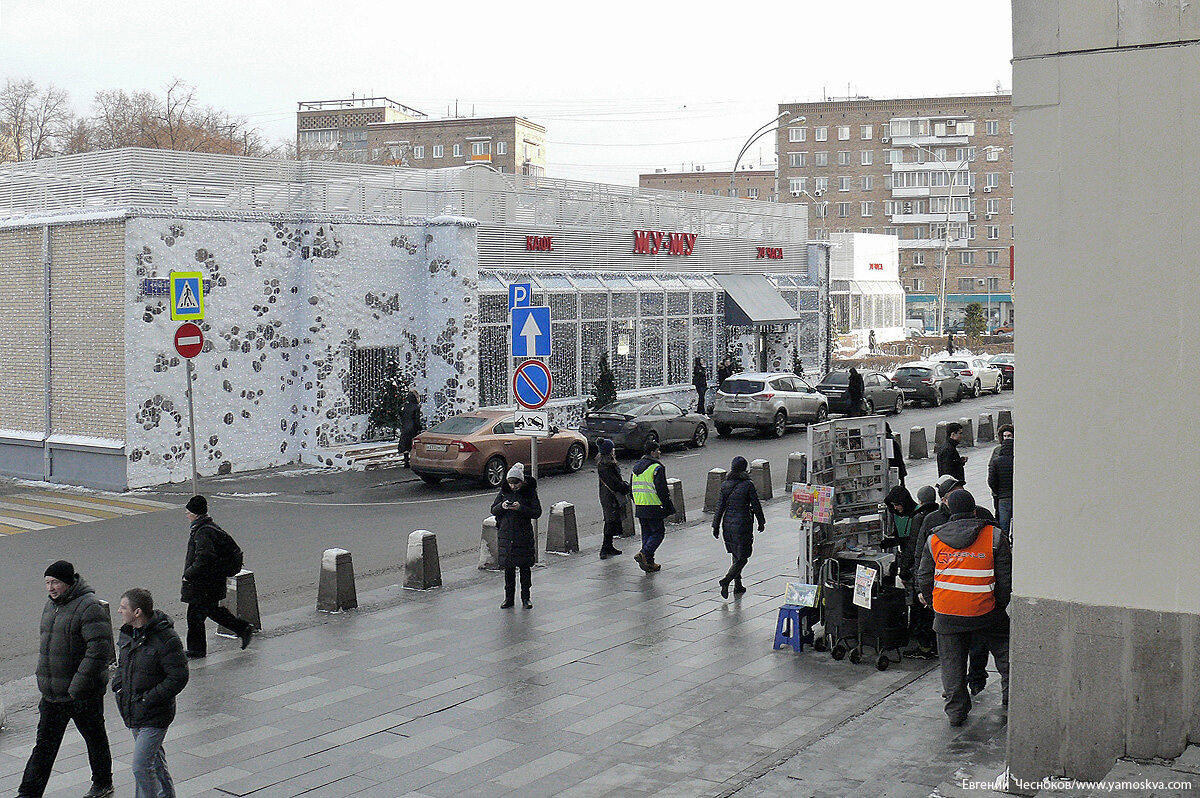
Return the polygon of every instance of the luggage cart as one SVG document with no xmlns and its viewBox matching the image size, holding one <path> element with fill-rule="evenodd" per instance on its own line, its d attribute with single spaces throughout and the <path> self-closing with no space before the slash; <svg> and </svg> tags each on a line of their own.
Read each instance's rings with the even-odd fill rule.
<svg viewBox="0 0 1200 798">
<path fill-rule="evenodd" d="M 884 585 L 877 579 L 872 588 L 871 608 L 857 607 L 857 646 L 849 652 L 849 660 L 855 664 L 862 660 L 863 648 L 873 648 L 876 656 L 876 668 L 881 671 L 887 670 L 892 661 L 886 652 L 895 651 L 897 664 L 903 659 L 902 648 L 909 643 L 909 630 L 907 620 L 907 591 L 903 588 Z"/>
<path fill-rule="evenodd" d="M 820 641 L 813 642 L 814 649 L 818 651 L 829 650 L 833 659 L 842 660 L 849 650 L 858 648 L 857 616 L 859 608 L 853 604 L 853 583 L 847 584 L 842 581 L 841 564 L 836 558 L 828 558 L 822 562 L 820 570 L 821 612 L 824 634 Z"/>
</svg>

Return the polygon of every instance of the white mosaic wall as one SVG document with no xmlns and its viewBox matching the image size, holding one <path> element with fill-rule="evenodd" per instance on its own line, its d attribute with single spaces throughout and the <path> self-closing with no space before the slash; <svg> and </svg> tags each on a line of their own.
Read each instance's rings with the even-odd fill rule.
<svg viewBox="0 0 1200 798">
<path fill-rule="evenodd" d="M 133 487 L 190 479 L 184 362 L 175 354 L 168 296 L 141 296 L 142 279 L 167 278 L 172 271 L 201 271 L 212 284 L 205 298 L 205 350 L 194 360 L 198 463 L 201 475 L 258 469 L 322 457 L 322 448 L 359 441 L 367 427 L 367 415 L 351 413 L 346 383 L 353 348 L 399 346 L 404 374 L 421 390 L 424 416 L 435 420 L 477 405 L 477 255 L 475 222 L 451 217 L 392 223 L 138 217 L 128 221 L 126 241 L 126 374 L 128 482 Z"/>
</svg>

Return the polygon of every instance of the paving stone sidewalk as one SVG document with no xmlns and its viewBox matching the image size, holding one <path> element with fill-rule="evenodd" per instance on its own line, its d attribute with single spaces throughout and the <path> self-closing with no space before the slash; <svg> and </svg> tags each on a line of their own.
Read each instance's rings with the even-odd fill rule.
<svg viewBox="0 0 1200 798">
<path fill-rule="evenodd" d="M 633 563 L 634 538 L 619 543 L 626 556 L 599 562 L 596 539 L 584 539 L 585 553 L 551 560 L 533 574 L 533 610 L 500 610 L 502 575 L 462 568 L 447 570 L 445 589 L 420 592 L 391 588 L 361 597 L 368 609 L 331 616 L 307 610 L 264 621 L 268 631 L 243 652 L 232 641 L 213 645 L 208 659 L 192 662 L 192 680 L 179 699 L 179 714 L 165 746 L 179 795 L 279 797 L 519 796 L 926 795 L 1004 732 L 989 687 L 968 728 L 950 730 L 941 713 L 936 664 L 908 659 L 884 672 L 811 651 L 771 650 L 775 623 L 786 580 L 795 579 L 798 538 L 784 498 L 767 507 L 768 525 L 744 574 L 749 593 L 724 601 L 715 585 L 730 561 L 699 508 L 689 508 L 690 525 L 671 527 L 659 556 L 663 571 L 647 576 Z M 0 735 L 0 794 L 14 794 L 33 739 L 37 711 L 28 706 L 11 711 L 8 729 Z M 89 781 L 85 749 L 77 733 L 69 730 L 46 796 L 78 798 Z M 107 711 L 119 795 L 133 795 L 129 765 L 132 743 L 110 700 Z M 984 501 L 987 448 L 979 448 L 968 462 L 968 481 Z M 902 758 L 913 750 L 927 753 L 902 771 L 862 764 Z M 909 485 L 932 483 L 935 466 L 927 460 L 911 466 Z"/>
</svg>

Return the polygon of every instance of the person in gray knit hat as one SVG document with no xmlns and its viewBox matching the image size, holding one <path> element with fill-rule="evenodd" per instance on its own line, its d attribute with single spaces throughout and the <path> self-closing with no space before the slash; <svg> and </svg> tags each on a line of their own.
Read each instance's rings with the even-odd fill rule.
<svg viewBox="0 0 1200 798">
<path fill-rule="evenodd" d="M 532 522 L 543 514 L 534 478 L 525 474 L 523 463 L 518 462 L 510 468 L 491 507 L 491 511 L 497 522 L 498 564 L 505 574 L 505 598 L 500 609 L 508 609 L 514 607 L 517 575 L 519 569 L 521 585 L 521 598 L 524 609 L 532 609 L 530 594 L 531 584 L 531 568 L 536 563 L 537 545 Z"/>
<path fill-rule="evenodd" d="M 49 566 L 44 573 L 48 599 L 41 618 L 39 655 L 36 673 L 41 698 L 35 744 L 18 790 L 18 798 L 40 798 L 44 793 L 68 723 L 73 721 L 86 743 L 93 784 L 83 798 L 102 798 L 113 794 L 112 760 L 103 717 L 104 695 L 108 680 L 109 666 L 115 659 L 112 625 L 107 612 L 96 597 L 93 589 L 78 575 L 70 561 L 60 560 Z"/>
</svg>

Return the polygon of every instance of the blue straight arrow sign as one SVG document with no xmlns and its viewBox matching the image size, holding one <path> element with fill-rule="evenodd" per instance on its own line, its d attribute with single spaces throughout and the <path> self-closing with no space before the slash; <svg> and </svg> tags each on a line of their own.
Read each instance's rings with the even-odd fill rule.
<svg viewBox="0 0 1200 798">
<path fill-rule="evenodd" d="M 511 341 L 513 357 L 549 357 L 551 353 L 551 319 L 550 308 L 546 306 L 533 306 L 512 308 Z"/>
</svg>

